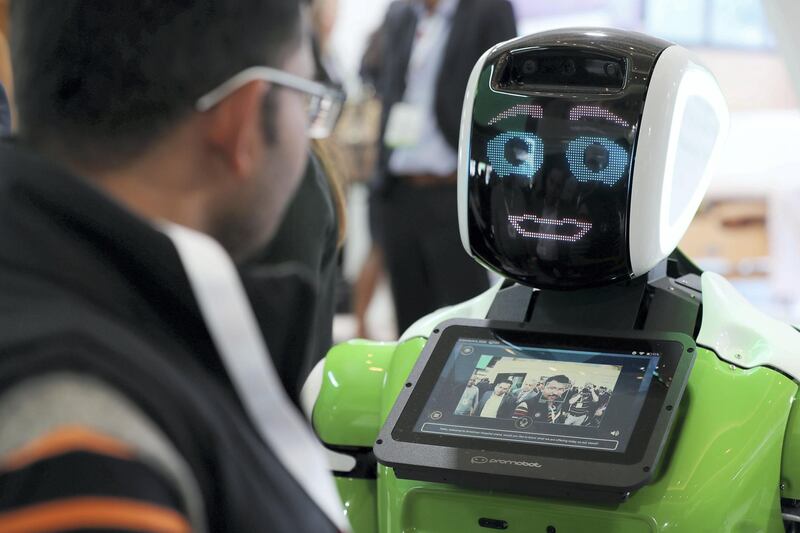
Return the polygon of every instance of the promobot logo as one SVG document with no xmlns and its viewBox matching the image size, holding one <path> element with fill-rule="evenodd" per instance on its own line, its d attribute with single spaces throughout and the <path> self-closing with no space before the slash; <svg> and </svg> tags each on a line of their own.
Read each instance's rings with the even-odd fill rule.
<svg viewBox="0 0 800 533">
<path fill-rule="evenodd" d="M 499 459 L 489 459 L 483 456 L 474 456 L 470 459 L 472 464 L 497 464 L 504 465 L 525 467 L 532 468 L 541 468 L 542 466 L 539 462 L 530 462 L 509 460 Z"/>
</svg>

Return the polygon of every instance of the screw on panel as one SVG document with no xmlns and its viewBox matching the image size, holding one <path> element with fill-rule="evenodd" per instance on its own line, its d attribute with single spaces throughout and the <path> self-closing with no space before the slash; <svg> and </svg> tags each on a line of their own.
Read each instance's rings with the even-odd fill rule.
<svg viewBox="0 0 800 533">
<path fill-rule="evenodd" d="M 742 355 L 738 353 L 736 355 L 735 353 L 735 358 L 737 359 L 741 359 L 742 357 Z"/>
<path fill-rule="evenodd" d="M 730 367 L 731 370 L 735 370 L 735 365 L 731 364 Z"/>
<path fill-rule="evenodd" d="M 782 481 L 779 485 L 779 486 L 781 492 L 785 491 L 786 487 L 786 483 Z"/>
</svg>

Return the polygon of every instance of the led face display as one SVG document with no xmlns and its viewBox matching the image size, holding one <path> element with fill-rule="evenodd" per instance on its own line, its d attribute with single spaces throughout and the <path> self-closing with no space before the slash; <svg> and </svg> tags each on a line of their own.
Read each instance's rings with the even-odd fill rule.
<svg viewBox="0 0 800 533">
<path fill-rule="evenodd" d="M 516 280 L 537 287 L 580 287 L 624 278 L 628 275 L 627 224 L 630 175 L 637 123 L 641 110 L 641 96 L 615 98 L 587 95 L 571 97 L 508 95 L 492 91 L 483 98 L 478 94 L 474 108 L 468 183 L 470 236 L 474 253 L 487 265 Z"/>
</svg>

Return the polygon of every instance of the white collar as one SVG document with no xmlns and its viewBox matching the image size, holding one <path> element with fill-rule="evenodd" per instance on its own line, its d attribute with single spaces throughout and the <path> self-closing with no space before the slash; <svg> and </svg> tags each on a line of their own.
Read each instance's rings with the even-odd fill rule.
<svg viewBox="0 0 800 533">
<path fill-rule="evenodd" d="M 312 430 L 290 402 L 274 368 L 269 352 L 240 278 L 231 258 L 217 241 L 205 234 L 171 223 L 162 223 L 160 229 L 172 241 L 178 253 L 209 332 L 246 411 L 263 440 L 290 474 L 338 529 L 343 532 L 350 530 L 322 447 Z"/>
</svg>

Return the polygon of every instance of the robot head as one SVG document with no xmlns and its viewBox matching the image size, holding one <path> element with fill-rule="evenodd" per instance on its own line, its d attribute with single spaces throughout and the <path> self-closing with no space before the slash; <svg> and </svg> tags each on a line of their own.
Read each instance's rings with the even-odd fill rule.
<svg viewBox="0 0 800 533">
<path fill-rule="evenodd" d="M 462 242 L 467 252 L 483 265 L 514 281 L 540 288 L 567 289 L 607 284 L 645 274 L 674 250 L 700 204 L 729 123 L 727 108 L 715 78 L 682 47 L 637 33 L 612 30 L 573 30 L 540 33 L 501 44 L 488 51 L 479 61 L 470 78 L 463 112 L 459 156 L 459 219 Z"/>
</svg>

